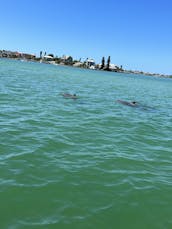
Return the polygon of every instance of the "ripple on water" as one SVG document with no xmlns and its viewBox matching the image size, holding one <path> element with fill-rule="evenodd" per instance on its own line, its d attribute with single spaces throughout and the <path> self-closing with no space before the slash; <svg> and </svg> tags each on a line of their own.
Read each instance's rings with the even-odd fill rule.
<svg viewBox="0 0 172 229">
<path fill-rule="evenodd" d="M 130 224 L 131 228 L 170 228 L 171 224 L 171 161 L 172 157 L 171 150 L 171 113 L 172 109 L 171 82 L 161 81 L 144 77 L 136 78 L 132 76 L 94 71 L 88 71 L 77 69 L 29 63 L 9 62 L 3 62 L 0 72 L 1 81 L 0 90 L 0 139 L 0 174 L 1 228 L 86 228 L 105 228 L 110 225 L 114 228 L 127 228 Z M 118 104 L 114 101 L 121 99 L 129 101 L 135 100 L 152 109 L 136 109 Z M 64 92 L 75 93 L 79 95 L 79 99 L 75 101 L 63 98 L 60 94 Z"/>
</svg>

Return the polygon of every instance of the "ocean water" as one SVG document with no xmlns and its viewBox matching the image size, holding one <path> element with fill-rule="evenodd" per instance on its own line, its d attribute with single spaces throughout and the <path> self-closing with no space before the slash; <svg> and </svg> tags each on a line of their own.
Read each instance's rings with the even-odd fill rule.
<svg viewBox="0 0 172 229">
<path fill-rule="evenodd" d="M 97 229 L 151 229 L 172 228 L 172 79 L 166 79 L 89 70 L 67 67 L 0 59 L 0 229 L 7 229 Z M 140 105 L 136 107 L 129 107 L 115 101 L 119 99 L 129 101 L 138 101 Z M 76 100 L 63 98 L 62 93 L 75 93 L 80 97 Z"/>
</svg>

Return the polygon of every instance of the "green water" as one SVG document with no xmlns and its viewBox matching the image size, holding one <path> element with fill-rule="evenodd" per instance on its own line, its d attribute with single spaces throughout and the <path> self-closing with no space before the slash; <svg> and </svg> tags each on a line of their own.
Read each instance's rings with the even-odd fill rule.
<svg viewBox="0 0 172 229">
<path fill-rule="evenodd" d="M 143 229 L 172 228 L 172 93 L 172 80 L 97 71 L 84 70 L 67 67 L 0 59 L 0 229 L 84 229 Z M 118 99 L 130 101 L 135 100 L 139 102 L 140 106 L 135 108 L 116 103 Z M 78 100 L 65 99 L 60 95 L 64 93 L 75 93 L 79 96 Z"/>
</svg>

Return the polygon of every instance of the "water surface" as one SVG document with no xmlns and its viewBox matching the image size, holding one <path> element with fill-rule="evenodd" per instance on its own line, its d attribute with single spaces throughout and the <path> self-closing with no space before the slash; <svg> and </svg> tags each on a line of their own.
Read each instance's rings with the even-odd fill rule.
<svg viewBox="0 0 172 229">
<path fill-rule="evenodd" d="M 7 229 L 37 229 L 68 228 L 83 229 L 96 228 L 103 229 L 120 228 L 143 229 L 172 228 L 171 204 L 172 200 L 172 125 L 172 79 L 165 79 L 89 70 L 27 62 L 0 59 L 0 209 L 0 228 Z M 138 108 L 134 108 L 117 103 L 118 99 L 129 101 L 138 101 L 142 106 Z M 76 100 L 65 99 L 60 93 L 75 93 L 80 97 Z"/>
</svg>

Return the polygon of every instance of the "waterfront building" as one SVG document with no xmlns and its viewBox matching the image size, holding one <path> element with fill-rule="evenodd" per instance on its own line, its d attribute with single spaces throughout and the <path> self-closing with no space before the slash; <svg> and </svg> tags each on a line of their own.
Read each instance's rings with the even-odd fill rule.
<svg viewBox="0 0 172 229">
<path fill-rule="evenodd" d="M 86 62 L 86 67 L 90 68 L 94 68 L 92 66 L 96 67 L 95 66 L 95 63 L 94 59 L 88 58 L 87 57 L 85 64 Z"/>
</svg>

